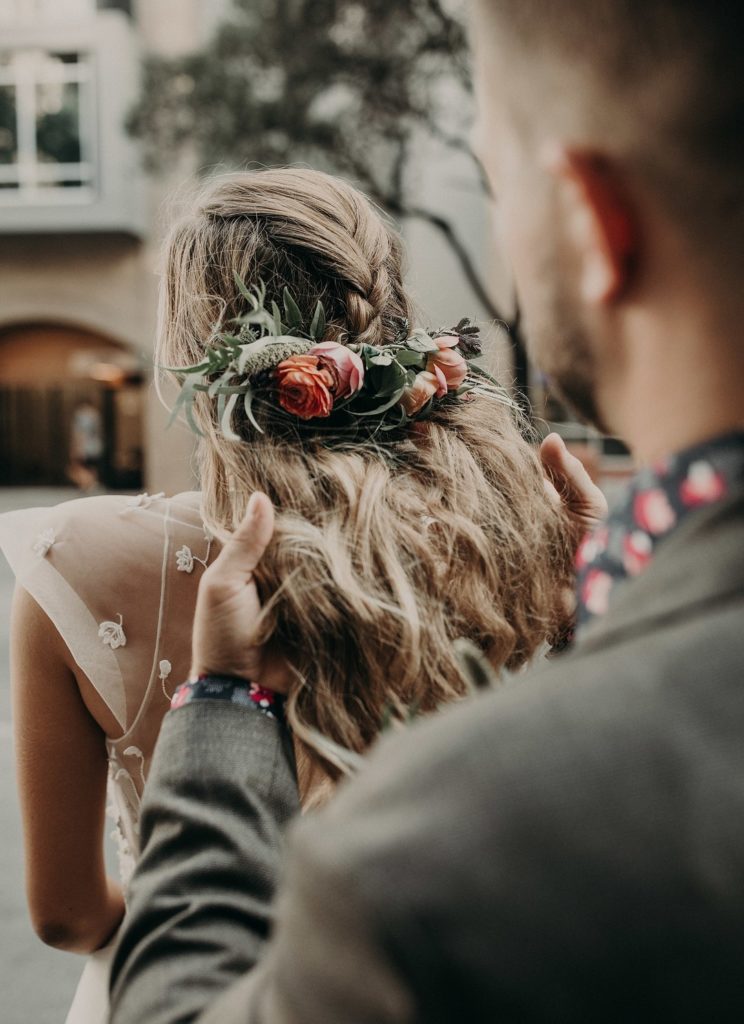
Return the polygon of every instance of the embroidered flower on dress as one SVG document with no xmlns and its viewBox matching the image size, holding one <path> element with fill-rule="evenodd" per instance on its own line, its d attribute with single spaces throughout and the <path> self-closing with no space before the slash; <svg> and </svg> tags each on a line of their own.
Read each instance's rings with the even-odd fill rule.
<svg viewBox="0 0 744 1024">
<path fill-rule="evenodd" d="M 104 644 L 109 646 L 113 650 L 126 645 L 126 637 L 123 628 L 123 618 L 121 614 L 117 613 L 119 622 L 107 621 L 102 622 L 99 626 L 98 635 Z"/>
<path fill-rule="evenodd" d="M 166 659 L 164 659 L 159 662 L 159 678 L 161 682 L 161 687 L 164 695 L 169 702 L 171 699 L 172 695 L 168 693 L 165 687 L 165 683 L 172 671 L 172 665 L 170 661 Z"/>
<path fill-rule="evenodd" d="M 41 532 L 37 537 L 33 545 L 33 551 L 41 558 L 45 557 L 56 541 L 56 535 L 54 530 L 50 528 Z"/>
<path fill-rule="evenodd" d="M 188 546 L 184 545 L 176 552 L 177 571 L 181 572 L 192 573 L 194 566 L 194 557 L 191 550 Z"/>
<path fill-rule="evenodd" d="M 145 492 L 127 499 L 126 504 L 127 508 L 137 508 L 148 509 L 155 501 L 165 498 L 165 492 L 160 492 L 151 496 Z"/>
</svg>

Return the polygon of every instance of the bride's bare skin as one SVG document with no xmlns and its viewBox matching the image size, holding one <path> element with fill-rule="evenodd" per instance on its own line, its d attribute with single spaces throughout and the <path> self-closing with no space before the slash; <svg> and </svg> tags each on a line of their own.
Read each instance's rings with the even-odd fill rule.
<svg viewBox="0 0 744 1024">
<path fill-rule="evenodd" d="M 17 587 L 14 598 L 11 631 L 11 667 L 16 758 L 25 847 L 26 889 L 33 928 L 45 943 L 70 952 L 90 953 L 106 944 L 117 928 L 125 911 L 121 887 L 106 875 L 103 848 L 107 767 L 106 734 L 117 735 L 117 726 L 112 715 L 87 679 L 74 666 L 68 649 L 48 617 L 22 587 Z"/>
</svg>

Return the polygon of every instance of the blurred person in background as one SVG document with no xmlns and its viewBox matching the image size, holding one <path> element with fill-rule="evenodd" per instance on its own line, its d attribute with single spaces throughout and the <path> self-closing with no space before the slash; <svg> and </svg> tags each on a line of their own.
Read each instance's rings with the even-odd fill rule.
<svg viewBox="0 0 744 1024">
<path fill-rule="evenodd" d="M 241 361 L 210 373 L 210 385 L 236 389 L 249 380 L 232 412 L 203 383 L 187 413 L 200 431 L 201 494 L 96 497 L 0 517 L 0 542 L 18 579 L 11 636 L 15 736 L 25 841 L 28 898 L 34 927 L 45 942 L 89 957 L 67 1024 L 97 1024 L 108 1018 L 107 985 L 113 938 L 125 914 L 125 892 L 139 851 L 140 801 L 159 727 L 178 681 L 187 676 L 197 583 L 218 546 L 241 520 L 252 493 L 263 489 L 276 505 L 276 534 L 261 568 L 264 588 L 274 595 L 263 624 L 294 670 L 286 711 L 294 757 L 283 791 L 283 817 L 328 798 L 345 767 L 343 756 L 360 756 L 374 740 L 388 717 L 404 718 L 462 698 L 471 686 L 454 655 L 453 642 L 463 636 L 475 644 L 495 671 L 520 668 L 563 630 L 576 534 L 603 507 L 601 494 L 587 485 L 588 504 L 571 519 L 545 481 L 538 451 L 523 438 L 516 409 L 502 388 L 478 374 L 464 356 L 478 347 L 474 334 L 418 332 L 412 302 L 404 286 L 401 241 L 366 198 L 340 180 L 311 170 L 266 170 L 213 180 L 173 228 L 166 245 L 157 359 L 186 385 L 207 355 Z M 120 857 L 120 880 L 106 878 L 102 841 L 107 780 Z M 272 693 L 254 690 L 246 698 L 271 711 Z M 267 880 L 278 870 L 279 849 L 270 850 L 265 867 Z M 231 344 L 219 344 L 240 316 L 246 317 Z M 284 325 L 271 310 L 271 298 L 283 304 Z M 274 333 L 252 339 L 250 324 Z M 556 438 L 544 450 L 564 452 Z M 270 778 L 276 752 L 263 766 Z"/>
<path fill-rule="evenodd" d="M 283 725 L 250 706 L 209 699 L 210 677 L 229 672 L 234 692 L 256 684 L 284 688 L 267 636 L 253 629 L 275 592 L 263 588 L 262 553 L 272 560 L 272 503 L 260 496 L 201 584 L 191 676 L 161 731 L 142 812 L 142 854 L 112 975 L 114 1024 L 175 1021 L 226 1022 L 739 1021 L 744 1003 L 744 374 L 743 99 L 739 5 L 714 0 L 474 0 L 481 156 L 498 199 L 499 216 L 537 361 L 585 418 L 625 440 L 642 467 L 619 508 L 580 547 L 578 596 L 582 622 L 573 651 L 503 691 L 479 696 L 380 744 L 361 771 L 326 808 L 296 826 L 280 876 L 270 869 L 281 840 L 293 770 Z M 456 595 L 463 581 L 453 572 L 448 585 Z M 496 406 L 480 404 L 484 426 Z"/>
<path fill-rule="evenodd" d="M 70 461 L 68 476 L 82 492 L 93 492 L 99 485 L 100 464 L 104 453 L 103 425 L 100 411 L 92 401 L 86 399 L 78 404 L 74 410 L 70 426 Z"/>
</svg>

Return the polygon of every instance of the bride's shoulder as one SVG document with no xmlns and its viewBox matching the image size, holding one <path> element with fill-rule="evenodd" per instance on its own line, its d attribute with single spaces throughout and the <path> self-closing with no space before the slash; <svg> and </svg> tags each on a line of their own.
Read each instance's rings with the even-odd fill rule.
<svg viewBox="0 0 744 1024">
<path fill-rule="evenodd" d="M 79 580 L 87 577 L 100 579 L 132 570 L 142 578 L 160 571 L 160 557 L 166 543 L 185 543 L 203 538 L 205 533 L 200 514 L 200 495 L 194 491 L 168 498 L 162 493 L 130 495 L 102 495 L 76 499 L 53 506 L 10 512 L 0 516 L 0 547 L 20 581 L 42 563 L 52 566 L 64 576 L 73 575 Z"/>
</svg>

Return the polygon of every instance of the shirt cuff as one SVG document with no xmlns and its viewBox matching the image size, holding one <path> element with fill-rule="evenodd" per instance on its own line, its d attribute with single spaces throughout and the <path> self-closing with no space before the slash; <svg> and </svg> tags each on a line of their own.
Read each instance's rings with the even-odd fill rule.
<svg viewBox="0 0 744 1024">
<path fill-rule="evenodd" d="M 171 700 L 171 711 L 197 700 L 211 700 L 224 701 L 252 709 L 280 722 L 284 722 L 283 703 L 282 696 L 255 683 L 235 677 L 215 676 L 203 676 L 196 680 L 190 680 L 177 687 Z"/>
</svg>

